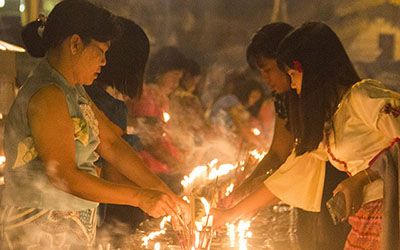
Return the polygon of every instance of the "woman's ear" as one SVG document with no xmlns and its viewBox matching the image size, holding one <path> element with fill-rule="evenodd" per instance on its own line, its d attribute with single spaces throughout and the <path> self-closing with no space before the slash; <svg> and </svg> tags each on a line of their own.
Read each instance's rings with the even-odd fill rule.
<svg viewBox="0 0 400 250">
<path fill-rule="evenodd" d="M 291 88 L 295 89 L 297 94 L 300 95 L 302 87 L 303 73 L 302 71 L 298 71 L 297 69 L 289 69 L 288 68 L 287 73 L 290 77 L 291 84 Z"/>
<path fill-rule="evenodd" d="M 69 45 L 72 55 L 75 55 L 79 53 L 83 50 L 84 46 L 83 41 L 79 35 L 75 34 L 74 34 L 70 37 L 69 41 L 70 41 Z"/>
</svg>

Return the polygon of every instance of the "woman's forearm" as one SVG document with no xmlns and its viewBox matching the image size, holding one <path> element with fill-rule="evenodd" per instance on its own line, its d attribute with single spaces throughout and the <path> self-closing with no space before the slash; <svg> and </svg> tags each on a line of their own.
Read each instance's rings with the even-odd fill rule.
<svg viewBox="0 0 400 250">
<path fill-rule="evenodd" d="M 101 149 L 108 151 L 103 157 L 119 171 L 119 172 L 138 185 L 143 188 L 147 188 L 154 189 L 169 193 L 173 193 L 166 184 L 146 166 L 142 160 L 135 151 L 130 145 L 120 138 L 117 138 L 110 146 L 109 150 L 105 149 Z"/>
<path fill-rule="evenodd" d="M 86 200 L 102 203 L 109 203 L 125 205 L 138 206 L 140 198 L 140 188 L 129 185 L 117 184 L 109 182 L 80 170 L 76 169 L 72 171 L 63 171 L 60 165 L 60 171 L 48 172 L 48 176 L 51 183 L 56 187 L 61 190 Z M 63 169 L 72 169 L 68 167 Z"/>
<path fill-rule="evenodd" d="M 250 213 L 258 210 L 264 207 L 273 205 L 280 201 L 265 185 L 260 185 L 258 189 L 254 192 L 245 198 L 235 206 L 231 209 L 232 215 L 232 217 L 237 218 L 238 218 L 247 213 Z"/>
</svg>

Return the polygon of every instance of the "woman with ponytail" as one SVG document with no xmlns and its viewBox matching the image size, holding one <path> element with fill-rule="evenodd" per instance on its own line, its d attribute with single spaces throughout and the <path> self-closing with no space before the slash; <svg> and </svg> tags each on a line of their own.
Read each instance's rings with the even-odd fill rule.
<svg viewBox="0 0 400 250">
<path fill-rule="evenodd" d="M 92 102 L 85 92 L 83 85 L 90 85 L 97 78 L 106 62 L 106 53 L 113 39 L 118 35 L 119 29 L 114 17 L 111 13 L 84 0 L 64 0 L 55 6 L 46 20 L 42 18 L 25 26 L 22 36 L 28 52 L 35 57 L 44 57 L 20 90 L 6 120 L 4 141 L 7 160 L 5 174 L 5 188 L 0 212 L 1 238 L 1 249 L 25 249 L 29 248 L 46 249 L 70 248 L 83 249 L 93 245 L 96 231 L 96 209 L 99 203 L 108 203 L 135 206 L 152 216 L 176 215 L 178 210 L 185 211 L 186 205 L 160 179 L 149 171 L 135 152 L 121 137 L 116 126 L 105 117 Z M 100 155 L 135 185 L 118 184 L 103 180 L 98 177 L 94 163 Z"/>
</svg>

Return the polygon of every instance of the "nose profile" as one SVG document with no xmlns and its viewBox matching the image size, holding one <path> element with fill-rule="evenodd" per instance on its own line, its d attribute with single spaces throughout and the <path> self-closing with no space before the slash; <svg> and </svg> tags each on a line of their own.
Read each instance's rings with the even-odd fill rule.
<svg viewBox="0 0 400 250">
<path fill-rule="evenodd" d="M 105 66 L 106 64 L 106 56 L 104 55 L 102 55 L 100 62 L 100 66 Z"/>
</svg>

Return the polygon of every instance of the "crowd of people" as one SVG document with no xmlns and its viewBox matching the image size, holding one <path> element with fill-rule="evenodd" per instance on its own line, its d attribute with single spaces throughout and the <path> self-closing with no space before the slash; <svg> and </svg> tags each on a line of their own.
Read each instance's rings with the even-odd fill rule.
<svg viewBox="0 0 400 250">
<path fill-rule="evenodd" d="M 195 166 L 213 159 L 219 150 L 222 155 L 227 148 L 215 149 L 213 142 L 226 141 L 233 145 L 268 152 L 253 172 L 227 197 L 219 201 L 218 208 L 212 210 L 215 228 L 253 215 L 260 209 L 281 201 L 296 208 L 299 214 L 298 231 L 301 249 L 397 249 L 399 238 L 397 159 L 400 128 L 399 111 L 400 95 L 376 80 L 360 78 L 335 32 L 323 22 L 308 22 L 296 28 L 286 23 L 270 23 L 258 30 L 248 44 L 246 54 L 249 69 L 227 69 L 218 92 L 205 104 L 202 83 L 207 77 L 207 68 L 185 55 L 178 47 L 162 46 L 153 52 L 146 34 L 141 27 L 131 20 L 117 16 L 85 0 L 64 0 L 55 6 L 47 18 L 42 17 L 23 28 L 22 36 L 29 55 L 43 58 L 20 89 L 6 119 L 4 145 L 6 158 L 5 183 L 0 209 L 1 249 L 39 248 L 44 249 L 85 248 L 95 245 L 97 229 L 111 231 L 121 224 L 128 225 L 122 232 L 131 233 L 145 218 L 171 215 L 176 228 L 189 221 L 189 206 L 180 198 L 182 177 Z M 326 205 L 332 197 L 343 205 L 339 225 L 334 225 Z"/>
</svg>

